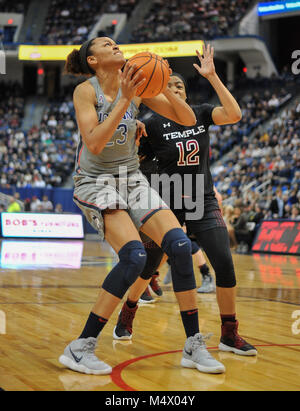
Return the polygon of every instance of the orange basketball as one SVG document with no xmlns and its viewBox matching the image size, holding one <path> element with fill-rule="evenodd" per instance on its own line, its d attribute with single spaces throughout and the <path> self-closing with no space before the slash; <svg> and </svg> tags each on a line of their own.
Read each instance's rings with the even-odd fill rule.
<svg viewBox="0 0 300 411">
<path fill-rule="evenodd" d="M 143 85 L 138 88 L 136 95 L 140 97 L 147 98 L 152 98 L 165 91 L 169 80 L 170 75 L 169 70 L 169 66 L 168 62 L 161 57 L 153 53 L 147 52 L 142 52 L 133 56 L 128 60 L 131 64 L 135 63 L 137 66 L 135 73 L 141 69 L 146 80 Z"/>
</svg>

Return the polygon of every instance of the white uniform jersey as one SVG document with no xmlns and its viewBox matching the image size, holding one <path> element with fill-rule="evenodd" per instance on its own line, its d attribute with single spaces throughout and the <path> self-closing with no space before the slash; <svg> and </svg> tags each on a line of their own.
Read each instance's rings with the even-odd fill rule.
<svg viewBox="0 0 300 411">
<path fill-rule="evenodd" d="M 100 154 L 96 155 L 92 154 L 87 148 L 81 136 L 79 142 L 77 149 L 75 169 L 77 174 L 96 177 L 102 174 L 106 174 L 119 175 L 119 167 L 127 167 L 127 172 L 135 172 L 139 167 L 139 161 L 137 153 L 138 149 L 135 143 L 136 131 L 136 117 L 138 113 L 138 108 L 132 100 L 130 105 L 119 125 L 112 137 Z M 100 123 L 106 119 L 115 106 L 121 95 L 120 89 L 114 102 L 110 103 L 106 99 L 96 76 L 89 79 L 95 90 L 97 102 L 96 109 Z"/>
</svg>

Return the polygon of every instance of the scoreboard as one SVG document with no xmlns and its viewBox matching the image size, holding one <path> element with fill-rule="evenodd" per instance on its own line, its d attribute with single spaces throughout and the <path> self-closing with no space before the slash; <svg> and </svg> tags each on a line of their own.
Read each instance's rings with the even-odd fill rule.
<svg viewBox="0 0 300 411">
<path fill-rule="evenodd" d="M 252 252 L 273 253 L 283 254 L 300 255 L 300 221 L 292 220 L 264 220 L 259 228 L 252 246 Z"/>
</svg>

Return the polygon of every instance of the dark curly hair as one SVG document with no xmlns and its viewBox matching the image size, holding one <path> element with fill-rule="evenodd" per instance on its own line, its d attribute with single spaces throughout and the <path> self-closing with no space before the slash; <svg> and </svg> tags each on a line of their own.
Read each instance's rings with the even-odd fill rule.
<svg viewBox="0 0 300 411">
<path fill-rule="evenodd" d="M 91 50 L 93 43 L 95 39 L 91 39 L 82 44 L 81 48 L 79 50 L 75 49 L 67 56 L 67 58 L 64 69 L 64 74 L 70 74 L 79 76 L 82 75 L 87 76 L 95 74 L 95 71 L 91 68 L 87 62 L 87 57 L 93 55 Z"/>
</svg>

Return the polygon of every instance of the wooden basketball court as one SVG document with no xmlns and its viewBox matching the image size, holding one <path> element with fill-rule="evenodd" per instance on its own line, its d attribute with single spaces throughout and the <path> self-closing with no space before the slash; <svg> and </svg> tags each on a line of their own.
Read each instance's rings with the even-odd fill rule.
<svg viewBox="0 0 300 411">
<path fill-rule="evenodd" d="M 26 391 L 72 390 L 97 391 L 163 391 L 300 390 L 300 257 L 268 255 L 243 255 L 233 254 L 238 282 L 237 313 L 240 324 L 240 334 L 257 347 L 259 353 L 257 357 L 244 357 L 218 351 L 220 332 L 219 314 L 215 294 L 198 295 L 201 333 L 214 333 L 207 345 L 211 353 L 226 366 L 226 374 L 210 375 L 180 367 L 180 359 L 185 337 L 178 308 L 170 285 L 162 286 L 164 293 L 154 304 L 140 306 L 134 324 L 134 335 L 132 341 L 119 342 L 113 340 L 112 333 L 118 314 L 118 309 L 102 332 L 96 354 L 114 368 L 111 376 L 95 376 L 83 375 L 64 368 L 57 360 L 67 343 L 79 336 L 105 276 L 117 259 L 110 247 L 95 241 L 75 242 L 23 242 L 1 241 L 0 295 L 0 387 L 5 390 Z M 40 253 L 49 263 L 41 267 Z M 161 280 L 166 273 L 167 265 L 161 271 Z M 200 286 L 200 277 L 196 269 L 197 282 Z"/>
</svg>

